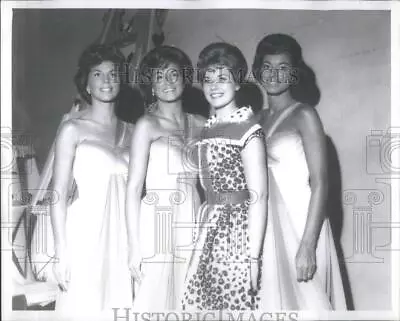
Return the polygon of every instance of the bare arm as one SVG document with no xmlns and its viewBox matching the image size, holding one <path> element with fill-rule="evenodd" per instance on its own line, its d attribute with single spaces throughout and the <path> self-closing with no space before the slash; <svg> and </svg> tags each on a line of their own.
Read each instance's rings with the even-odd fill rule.
<svg viewBox="0 0 400 321">
<path fill-rule="evenodd" d="M 203 213 L 199 209 L 201 205 L 201 198 L 203 194 L 203 189 L 200 180 L 200 170 L 198 162 L 198 147 L 196 143 L 199 138 L 204 126 L 207 119 L 200 115 L 193 115 L 193 128 L 191 129 L 193 138 L 191 142 L 191 147 L 192 149 L 190 153 L 190 157 L 188 157 L 190 164 L 190 166 L 193 170 L 195 176 L 195 180 L 193 182 L 193 188 L 198 192 L 198 197 L 195 197 L 193 207 L 196 211 L 195 219 L 197 224 L 202 223 L 203 218 L 199 216 Z"/>
<path fill-rule="evenodd" d="M 297 128 L 302 138 L 307 163 L 310 175 L 310 180 L 311 194 L 305 228 L 302 237 L 296 256 L 296 260 L 297 280 L 301 282 L 312 279 L 317 268 L 316 261 L 316 249 L 321 227 L 325 217 L 325 205 L 327 197 L 327 166 L 326 145 L 325 136 L 321 122 L 317 113 L 314 109 L 308 106 L 303 106 L 297 113 L 295 119 Z"/>
<path fill-rule="evenodd" d="M 268 184 L 268 179 L 265 144 L 262 137 L 253 137 L 247 144 L 241 153 L 244 167 L 245 176 L 249 191 L 252 193 L 252 201 L 249 207 L 249 226 L 250 244 L 251 258 L 259 258 L 262 247 L 266 229 L 267 221 Z"/>
<path fill-rule="evenodd" d="M 304 106 L 298 111 L 297 126 L 302 138 L 307 162 L 310 175 L 310 179 L 311 195 L 307 219 L 305 228 L 301 242 L 302 244 L 316 248 L 319 235 L 322 224 L 325 217 L 325 206 L 327 198 L 328 189 L 327 178 L 327 162 L 326 139 L 322 124 L 318 115 L 314 108 L 308 106 Z"/>
<path fill-rule="evenodd" d="M 55 145 L 55 153 L 53 181 L 55 191 L 59 197 L 58 201 L 53 204 L 51 208 L 51 219 L 54 237 L 55 252 L 56 258 L 64 255 L 67 244 L 66 243 L 66 216 L 69 184 L 72 178 L 72 169 L 78 138 L 78 129 L 76 124 L 72 121 L 67 121 L 60 129 Z"/>
<path fill-rule="evenodd" d="M 128 176 L 126 202 L 126 216 L 129 248 L 131 253 L 133 251 L 138 254 L 140 249 L 139 244 L 139 230 L 140 208 L 142 192 L 146 175 L 151 142 L 152 140 L 152 133 L 153 127 L 148 118 L 144 115 L 137 123 L 133 131 L 130 149 L 129 172 Z"/>
</svg>

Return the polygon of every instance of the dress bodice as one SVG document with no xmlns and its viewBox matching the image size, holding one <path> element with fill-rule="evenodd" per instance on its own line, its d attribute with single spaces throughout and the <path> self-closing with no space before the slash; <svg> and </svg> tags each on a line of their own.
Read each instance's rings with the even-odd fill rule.
<svg viewBox="0 0 400 321">
<path fill-rule="evenodd" d="M 303 231 L 306 221 L 307 215 L 299 215 L 299 213 L 307 213 L 311 195 L 311 190 L 309 182 L 310 176 L 302 138 L 300 134 L 293 129 L 285 131 L 277 131 L 278 127 L 302 104 L 296 103 L 289 107 L 284 111 L 270 128 L 266 130 L 266 141 L 268 156 L 268 167 L 271 169 L 269 174 L 273 179 L 287 209 L 292 216 L 297 216 L 297 222 L 296 227 L 299 233 Z"/>
<path fill-rule="evenodd" d="M 268 167 L 271 169 L 269 175 L 272 176 L 287 209 L 292 216 L 296 218 L 296 228 L 300 236 L 306 224 L 307 216 L 300 213 L 307 213 L 311 195 L 311 190 L 309 182 L 310 176 L 302 138 L 299 133 L 294 130 L 283 132 L 275 131 L 278 126 L 275 124 L 275 130 L 269 130 L 266 141 L 268 156 Z M 287 113 L 280 120 L 281 123 L 298 105 L 293 105 Z"/>
<path fill-rule="evenodd" d="M 186 134 L 182 133 L 182 132 L 176 135 L 171 135 L 167 137 L 162 136 L 152 142 L 150 146 L 149 156 L 147 168 L 146 181 L 146 189 L 171 189 L 176 188 L 177 180 L 186 178 L 187 179 L 192 177 L 191 173 L 197 172 L 197 164 L 194 160 L 192 153 L 194 147 L 193 140 L 194 123 L 192 115 L 187 115 L 187 123 Z"/>
<path fill-rule="evenodd" d="M 301 136 L 292 130 L 291 132 L 282 132 L 273 134 L 270 138 L 267 139 L 268 165 L 273 171 L 275 175 L 283 175 L 291 181 L 291 184 L 296 184 L 296 186 L 303 186 L 309 184 L 309 172 Z"/>
<path fill-rule="evenodd" d="M 150 189 L 171 188 L 175 187 L 178 176 L 189 170 L 188 166 L 185 166 L 184 155 L 184 149 L 183 144 L 180 143 L 178 139 L 174 139 L 174 137 L 162 137 L 151 143 L 150 149 L 146 179 L 146 187 Z"/>
<path fill-rule="evenodd" d="M 128 172 L 129 155 L 128 150 L 120 147 L 113 147 L 100 141 L 83 140 L 85 141 L 80 142 L 76 149 L 76 153 L 73 168 L 73 173 L 79 192 L 79 196 L 97 197 L 99 198 L 107 192 L 110 177 L 115 175 L 123 177 L 126 180 Z"/>
<path fill-rule="evenodd" d="M 248 107 L 242 107 L 232 113 L 228 119 L 221 123 L 217 123 L 215 116 L 211 117 L 206 124 L 201 140 L 199 142 L 199 149 L 201 177 L 201 182 L 206 191 L 220 192 L 237 191 L 247 190 L 247 185 L 245 177 L 243 161 L 241 155 L 241 153 L 251 138 L 257 136 L 263 136 L 263 131 L 253 116 L 252 110 Z"/>
</svg>

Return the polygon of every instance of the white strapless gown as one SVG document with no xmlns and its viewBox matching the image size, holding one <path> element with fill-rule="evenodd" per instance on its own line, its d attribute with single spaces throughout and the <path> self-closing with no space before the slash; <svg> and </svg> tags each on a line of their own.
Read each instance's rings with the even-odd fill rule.
<svg viewBox="0 0 400 321">
<path fill-rule="evenodd" d="M 274 133 L 267 141 L 267 146 L 269 157 L 269 188 L 270 194 L 268 224 L 264 248 L 260 308 L 264 310 L 345 310 L 346 304 L 339 264 L 330 225 L 328 219 L 324 220 L 317 247 L 317 271 L 313 279 L 307 283 L 297 282 L 296 277 L 295 258 L 305 227 L 311 193 L 309 182 L 309 173 L 301 137 L 296 132 Z"/>
<path fill-rule="evenodd" d="M 141 202 L 140 225 L 140 239 L 141 253 L 143 258 L 142 265 L 142 270 L 144 277 L 141 284 L 136 287 L 133 311 L 161 311 L 181 309 L 180 299 L 183 292 L 183 285 L 192 251 L 196 217 L 199 201 L 193 167 L 186 160 L 183 144 L 173 137 L 166 138 L 162 137 L 151 144 L 146 180 L 146 195 Z"/>
<path fill-rule="evenodd" d="M 77 146 L 73 169 L 73 173 L 78 189 L 78 199 L 68 208 L 66 225 L 67 241 L 70 269 L 70 281 L 68 291 L 60 293 L 56 303 L 56 309 L 67 313 L 92 312 L 128 307 L 132 307 L 132 290 L 131 277 L 128 265 L 127 236 L 125 214 L 125 204 L 126 184 L 128 165 L 128 154 L 120 149 L 114 148 L 101 142 L 83 141 Z"/>
</svg>

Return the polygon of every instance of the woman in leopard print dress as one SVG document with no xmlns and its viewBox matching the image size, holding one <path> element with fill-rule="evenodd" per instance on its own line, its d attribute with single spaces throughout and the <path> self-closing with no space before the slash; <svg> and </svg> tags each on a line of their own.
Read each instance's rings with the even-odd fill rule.
<svg viewBox="0 0 400 321">
<path fill-rule="evenodd" d="M 266 155 L 263 131 L 254 118 L 250 107 L 237 108 L 235 101 L 235 93 L 240 88 L 241 76 L 246 75 L 247 67 L 244 57 L 238 48 L 225 43 L 215 43 L 206 47 L 200 54 L 198 66 L 200 70 L 204 94 L 215 113 L 207 122 L 198 145 L 201 182 L 206 194 L 206 201 L 202 208 L 199 235 L 187 275 L 184 295 L 182 299 L 183 309 L 188 310 L 248 310 L 257 308 L 257 296 L 260 265 L 259 259 L 265 232 L 267 213 L 267 184 Z"/>
</svg>

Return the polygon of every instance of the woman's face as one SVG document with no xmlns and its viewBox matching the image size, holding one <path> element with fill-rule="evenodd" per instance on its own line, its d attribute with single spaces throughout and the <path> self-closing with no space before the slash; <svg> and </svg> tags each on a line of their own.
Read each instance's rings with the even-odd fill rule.
<svg viewBox="0 0 400 321">
<path fill-rule="evenodd" d="M 203 83 L 203 89 L 205 97 L 211 106 L 216 109 L 222 108 L 234 101 L 236 93 L 240 87 L 235 81 L 231 72 L 227 67 L 223 66 L 210 66 L 205 73 Z"/>
<path fill-rule="evenodd" d="M 157 98 L 159 100 L 167 102 L 171 102 L 179 100 L 181 98 L 184 88 L 184 83 L 182 74 L 176 64 L 172 63 L 164 68 L 158 68 L 153 71 L 152 78 L 152 86 L 154 94 Z"/>
<path fill-rule="evenodd" d="M 290 87 L 290 85 L 297 81 L 297 74 L 295 69 L 293 68 L 290 56 L 286 53 L 279 54 L 268 54 L 264 56 L 260 72 L 260 78 L 262 86 L 264 87 L 269 95 L 279 95 L 287 91 Z"/>
<path fill-rule="evenodd" d="M 120 90 L 120 80 L 118 72 L 115 63 L 109 61 L 105 61 L 100 64 L 92 68 L 89 73 L 88 78 L 87 91 L 92 96 L 92 100 L 96 100 L 102 102 L 110 102 L 114 101 L 118 94 Z"/>
</svg>

